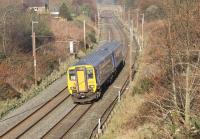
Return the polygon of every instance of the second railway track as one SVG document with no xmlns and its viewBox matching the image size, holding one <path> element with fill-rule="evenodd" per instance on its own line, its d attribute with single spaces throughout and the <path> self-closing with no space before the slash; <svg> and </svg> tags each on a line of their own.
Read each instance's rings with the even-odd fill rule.
<svg viewBox="0 0 200 139">
<path fill-rule="evenodd" d="M 64 101 L 69 98 L 69 96 L 66 92 L 66 88 L 65 88 L 55 96 L 46 102 L 41 105 L 34 111 L 24 119 L 20 121 L 15 125 L 14 125 L 8 130 L 1 135 L 0 138 L 16 138 L 20 136 L 24 133 L 29 129 L 35 125 L 47 115 L 50 113 L 60 105 Z"/>
<path fill-rule="evenodd" d="M 88 111 L 93 105 L 94 104 L 88 104 L 86 105 L 76 105 L 75 109 L 68 114 L 62 119 L 50 130 L 41 138 L 48 139 L 56 139 L 63 138 L 74 126 Z"/>
</svg>

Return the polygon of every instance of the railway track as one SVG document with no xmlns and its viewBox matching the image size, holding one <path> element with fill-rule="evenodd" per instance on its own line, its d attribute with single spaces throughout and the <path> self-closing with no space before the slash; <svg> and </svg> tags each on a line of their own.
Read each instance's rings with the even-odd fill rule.
<svg viewBox="0 0 200 139">
<path fill-rule="evenodd" d="M 64 101 L 67 99 L 69 99 L 69 95 L 66 92 L 66 88 L 65 88 L 55 96 L 46 102 L 41 105 L 34 111 L 24 119 L 20 121 L 8 130 L 1 135 L 0 138 L 16 138 L 20 136 L 24 133 L 29 129 L 35 125 L 41 120 L 45 117 L 45 115 L 49 114 L 50 113 L 55 109 Z"/>
<path fill-rule="evenodd" d="M 115 107 L 115 106 L 118 102 L 119 96 L 115 97 L 115 98 L 105 110 L 101 117 L 98 119 L 101 119 L 101 127 L 100 127 L 102 130 L 102 127 L 106 122 L 111 113 Z M 126 80 L 122 86 L 122 88 L 120 90 L 120 97 L 123 95 L 126 90 L 126 89 L 129 84 L 129 75 L 126 79 Z M 93 129 L 89 138 L 91 139 L 95 137 L 97 135 L 99 126 L 99 123 L 96 123 L 95 127 Z"/>
<path fill-rule="evenodd" d="M 86 105 L 76 105 L 76 107 L 62 119 L 43 136 L 42 138 L 47 139 L 59 139 L 64 137 L 76 124 L 88 111 L 93 105 L 94 104 L 88 104 Z"/>
<path fill-rule="evenodd" d="M 77 126 L 83 122 L 80 121 L 84 121 L 84 118 L 90 113 L 91 109 L 95 109 L 95 107 L 96 103 L 92 104 L 79 105 L 75 104 L 71 101 L 70 96 L 66 91 L 66 88 L 65 88 L 55 96 L 45 103 L 41 105 L 34 111 L 25 118 L 14 125 L 8 130 L 1 135 L 0 134 L 0 138 L 5 138 L 3 139 L 12 138 L 29 138 L 34 136 L 34 138 L 45 138 L 43 139 L 50 138 L 68 138 L 71 133 L 75 130 Z M 128 40 L 127 36 L 126 38 L 126 34 L 122 29 L 122 25 L 118 23 L 118 21 L 114 18 L 107 22 L 111 22 L 114 26 L 110 26 L 111 30 L 112 36 L 115 36 L 115 38 L 124 43 L 125 46 L 127 46 Z M 103 113 L 100 117 L 102 120 L 102 122 L 105 122 L 107 118 L 113 109 L 117 101 L 117 96 L 115 96 L 113 100 L 110 100 L 110 101 Z M 65 110 L 65 106 L 69 106 L 67 111 L 63 112 L 59 117 L 52 116 L 58 109 Z M 128 84 L 128 77 L 126 77 L 127 79 L 123 82 L 119 83 L 122 85 L 121 92 L 121 96 L 125 90 Z M 92 129 L 92 135 L 87 137 L 92 137 L 95 135 L 97 128 L 98 125 L 95 125 L 95 128 Z M 45 122 L 49 122 L 49 126 L 47 127 L 43 126 Z M 125 52 L 126 58 L 127 61 L 127 52 Z M 53 119 L 53 118 L 57 120 L 52 121 L 49 119 Z M 39 133 L 40 130 L 44 130 L 42 131 Z M 116 32 L 118 32 L 117 34 L 116 36 Z"/>
</svg>

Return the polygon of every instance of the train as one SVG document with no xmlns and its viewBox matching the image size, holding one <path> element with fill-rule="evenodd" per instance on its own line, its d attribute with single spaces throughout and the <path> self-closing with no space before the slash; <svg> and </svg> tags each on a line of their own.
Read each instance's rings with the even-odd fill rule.
<svg viewBox="0 0 200 139">
<path fill-rule="evenodd" d="M 98 49 L 94 51 L 90 54 L 84 58 L 79 60 L 79 61 L 71 66 L 67 69 L 67 82 L 68 90 L 71 95 L 72 99 L 75 103 L 79 103 L 90 102 L 96 100 L 100 98 L 102 94 L 102 90 L 106 88 L 105 87 L 110 85 L 119 73 L 123 68 L 125 64 L 124 53 L 124 48 L 122 44 L 117 41 L 113 41 L 109 42 L 105 42 L 98 47 Z"/>
</svg>

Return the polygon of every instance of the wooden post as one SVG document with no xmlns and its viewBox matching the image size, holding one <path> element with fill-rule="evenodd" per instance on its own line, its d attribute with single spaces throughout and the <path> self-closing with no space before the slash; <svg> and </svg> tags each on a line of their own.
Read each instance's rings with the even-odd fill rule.
<svg viewBox="0 0 200 139">
<path fill-rule="evenodd" d="M 109 35 L 108 33 L 109 37 L 108 35 L 109 39 L 109 42 L 111 42 L 111 31 L 109 29 Z"/>
<path fill-rule="evenodd" d="M 37 85 L 37 72 L 36 65 L 37 67 L 36 58 L 36 49 L 35 36 L 35 32 L 32 32 L 32 47 L 33 51 L 34 65 L 34 77 L 35 85 Z"/>
<path fill-rule="evenodd" d="M 6 55 L 6 46 L 5 48 L 6 42 L 6 14 L 5 12 L 3 19 L 4 20 L 3 23 L 4 25 L 3 30 L 3 34 L 2 38 L 3 46 L 4 55 Z"/>
<path fill-rule="evenodd" d="M 83 26 L 84 30 L 84 44 L 85 52 L 87 50 L 86 45 L 86 21 L 84 19 L 84 28 Z"/>
<path fill-rule="evenodd" d="M 130 8 L 128 11 L 128 23 L 129 27 L 131 25 L 130 21 L 131 23 L 130 18 Z"/>
<path fill-rule="evenodd" d="M 98 32 L 98 42 L 100 39 L 100 11 L 98 10 L 97 16 L 97 20 Z"/>
<path fill-rule="evenodd" d="M 126 6 L 125 3 L 123 9 L 124 7 L 124 20 L 126 23 Z"/>
<path fill-rule="evenodd" d="M 129 56 L 130 61 L 129 68 L 129 77 L 130 75 L 129 80 L 131 81 L 129 81 L 131 84 L 132 80 L 132 53 L 133 49 L 132 51 L 133 47 L 133 28 L 132 23 L 134 22 L 131 22 L 130 29 L 130 42 L 129 47 L 130 45 Z"/>
<path fill-rule="evenodd" d="M 118 91 L 118 102 L 122 101 L 121 100 L 121 91 Z"/>
<path fill-rule="evenodd" d="M 144 46 L 144 12 L 142 15 L 142 50 Z M 141 49 L 140 51 L 142 51 Z"/>
<path fill-rule="evenodd" d="M 136 22 L 137 30 L 137 34 L 139 30 L 138 31 L 139 23 L 139 10 L 137 8 L 137 19 L 136 20 L 137 24 Z"/>
<path fill-rule="evenodd" d="M 101 126 L 101 119 L 99 119 L 98 122 L 98 134 L 101 134 L 102 133 Z"/>
</svg>

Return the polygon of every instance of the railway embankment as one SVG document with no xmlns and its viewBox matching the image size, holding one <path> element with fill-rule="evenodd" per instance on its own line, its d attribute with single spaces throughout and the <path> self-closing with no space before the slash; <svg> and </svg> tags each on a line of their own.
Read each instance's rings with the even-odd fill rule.
<svg viewBox="0 0 200 139">
<path fill-rule="evenodd" d="M 144 45 L 138 61 L 139 63 L 139 68 L 132 86 L 132 88 L 124 99 L 109 123 L 107 128 L 101 138 L 103 139 L 114 138 L 118 139 L 125 138 L 129 139 L 158 138 L 168 139 L 171 138 L 187 138 L 196 139 L 200 137 L 200 120 L 199 109 L 200 105 L 199 96 L 199 75 L 200 71 L 199 64 L 199 41 L 199 37 L 195 35 L 199 33 L 199 20 L 198 22 L 199 14 L 195 14 L 199 9 L 199 2 L 195 1 L 188 2 L 169 1 L 149 0 L 147 1 L 143 0 L 127 1 L 127 2 L 133 17 L 139 24 L 139 33 L 141 33 L 142 29 L 141 23 L 144 22 Z M 119 3 L 124 4 L 121 0 Z M 137 27 L 137 22 L 134 23 Z"/>
<path fill-rule="evenodd" d="M 63 77 L 54 82 L 53 84 L 48 87 L 43 91 L 35 97 L 34 98 L 29 100 L 28 103 L 26 103 L 20 107 L 13 111 L 8 114 L 0 120 L 0 133 L 1 135 L 9 129 L 21 121 L 26 117 L 32 113 L 37 109 L 43 105 L 49 100 L 50 100 L 55 97 L 58 93 L 66 88 L 66 78 L 64 75 Z"/>
<path fill-rule="evenodd" d="M 138 46 L 138 48 L 142 48 L 143 51 L 139 51 L 138 59 L 135 67 L 136 73 L 134 77 L 134 81 L 129 85 L 129 89 L 125 95 L 122 98 L 123 101 L 116 106 L 115 112 L 110 118 L 103 133 L 100 137 L 102 139 L 107 139 L 114 138 L 119 139 L 123 138 L 132 139 L 153 138 L 157 130 L 159 130 L 159 127 L 155 126 L 153 119 L 155 109 L 156 105 L 153 105 L 155 98 L 160 95 L 160 92 L 164 92 L 166 91 L 163 87 L 159 85 L 160 80 L 164 73 L 162 65 L 166 54 L 163 48 L 158 46 L 161 46 L 159 38 L 163 40 L 163 36 L 160 37 L 160 34 L 164 28 L 162 20 L 149 20 L 144 22 L 144 46 L 142 47 L 142 40 L 141 31 L 136 29 L 136 24 L 134 21 L 134 32 L 135 40 Z M 128 23 L 123 22 L 124 26 L 125 26 L 125 30 L 129 30 Z M 134 19 L 137 19 L 137 15 L 133 14 Z M 142 28 L 141 22 L 139 22 L 139 28 Z M 142 2 L 137 6 L 141 7 Z M 151 18 L 145 16 L 145 18 Z"/>
</svg>

